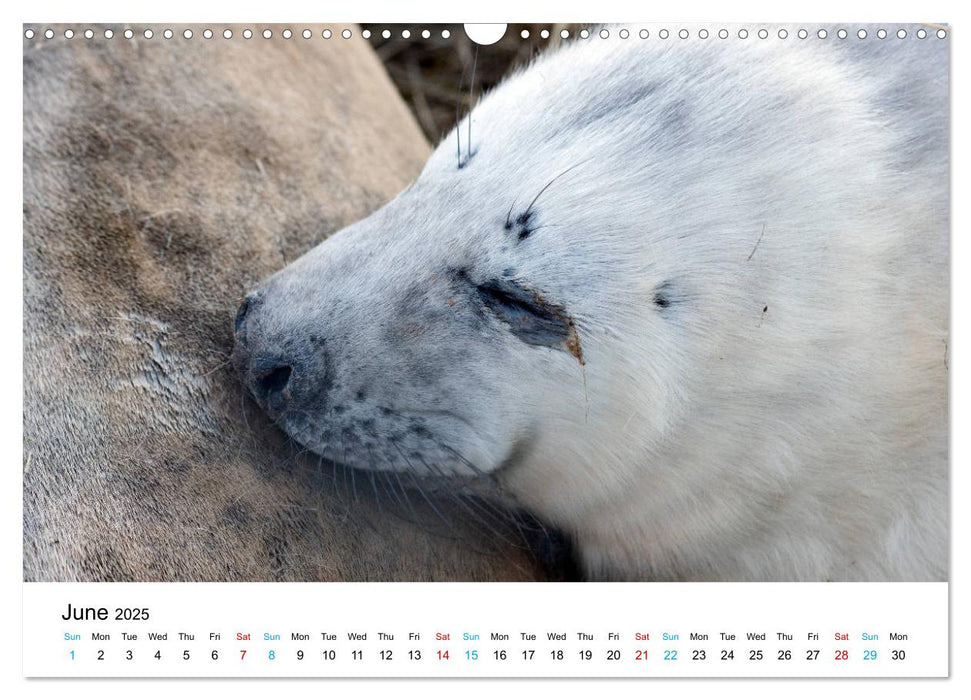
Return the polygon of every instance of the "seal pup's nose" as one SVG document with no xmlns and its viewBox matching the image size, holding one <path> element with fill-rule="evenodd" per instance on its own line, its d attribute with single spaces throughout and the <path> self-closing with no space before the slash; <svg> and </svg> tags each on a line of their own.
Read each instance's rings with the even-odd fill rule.
<svg viewBox="0 0 971 700">
<path fill-rule="evenodd" d="M 265 411 L 273 416 L 283 413 L 292 399 L 291 379 L 294 375 L 293 365 L 287 358 L 280 355 L 278 349 L 269 348 L 258 327 L 250 329 L 252 318 L 261 296 L 261 292 L 255 292 L 246 296 L 237 310 L 234 322 L 235 342 L 234 355 L 237 366 L 247 387 Z"/>
</svg>

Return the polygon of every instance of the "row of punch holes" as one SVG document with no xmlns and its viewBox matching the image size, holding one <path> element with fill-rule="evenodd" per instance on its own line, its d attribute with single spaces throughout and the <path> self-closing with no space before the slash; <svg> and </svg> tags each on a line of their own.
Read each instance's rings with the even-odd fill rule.
<svg viewBox="0 0 971 700">
<path fill-rule="evenodd" d="M 155 31 L 149 27 L 138 33 L 129 28 L 121 32 L 125 39 L 132 39 L 137 36 L 147 39 L 155 39 Z M 285 39 L 290 39 L 297 35 L 291 28 L 280 30 L 280 36 Z M 176 33 L 171 29 L 166 28 L 160 33 L 163 39 L 172 39 Z M 208 28 L 201 31 L 201 36 L 205 39 L 212 39 L 217 33 Z M 331 39 L 337 35 L 330 29 L 323 29 L 320 35 L 323 39 Z M 252 39 L 255 35 L 254 31 L 248 28 L 241 31 L 240 35 L 245 39 Z M 338 35 L 345 39 L 353 38 L 354 32 L 350 29 L 343 29 Z M 274 35 L 273 30 L 267 28 L 258 33 L 265 39 L 271 39 Z M 192 29 L 187 28 L 180 33 L 184 39 L 192 39 L 195 35 Z M 304 29 L 298 33 L 305 39 L 312 39 L 315 33 L 308 29 Z M 232 29 L 226 28 L 220 34 L 225 39 L 232 39 L 235 35 Z M 80 34 L 89 40 L 96 36 L 94 30 L 86 29 Z M 63 31 L 64 38 L 71 39 L 78 35 L 71 28 Z M 29 40 L 39 35 L 32 29 L 26 29 L 23 35 Z M 48 39 L 53 39 L 57 34 L 51 29 L 46 29 L 42 35 Z M 110 39 L 116 35 L 113 29 L 104 29 L 103 38 Z M 409 40 L 412 36 L 412 31 L 405 29 L 400 32 L 401 38 Z M 440 31 L 441 38 L 446 39 L 451 38 L 451 32 L 448 28 Z M 425 29 L 420 32 L 422 39 L 430 39 L 432 35 L 430 30 Z M 369 29 L 361 30 L 361 36 L 369 40 L 373 35 Z M 380 33 L 383 38 L 390 39 L 393 33 L 387 29 Z"/>
<path fill-rule="evenodd" d="M 574 33 L 575 37 L 586 39 L 596 35 L 605 40 L 611 36 L 610 30 L 605 28 L 593 33 L 586 28 Z M 138 34 L 146 39 L 154 39 L 155 31 L 148 27 Z M 279 32 L 283 39 L 289 39 L 295 36 L 294 30 L 287 28 Z M 922 27 L 913 33 L 919 40 L 928 37 L 928 30 Z M 740 39 L 748 39 L 751 33 L 745 28 L 737 30 L 736 36 Z M 212 39 L 217 33 L 208 28 L 201 31 L 203 39 Z M 176 35 L 172 29 L 163 29 L 160 35 L 165 39 L 171 39 Z M 732 33 L 723 28 L 714 35 L 721 39 L 728 39 Z M 331 29 L 323 29 L 320 35 L 323 39 L 330 39 L 336 35 Z M 846 39 L 850 31 L 841 28 L 834 33 L 838 39 Z M 657 32 L 658 39 L 667 39 L 672 35 L 668 29 L 662 29 Z M 814 35 L 820 39 L 827 39 L 830 33 L 825 29 L 818 29 Z M 890 35 L 886 29 L 880 28 L 874 34 L 879 39 L 885 39 Z M 697 31 L 698 38 L 706 39 L 713 35 L 706 28 Z M 615 34 L 622 39 L 630 38 L 630 31 L 624 27 Z M 755 33 L 758 38 L 767 39 L 770 35 L 769 30 L 762 28 Z M 79 33 L 87 39 L 94 39 L 95 31 L 89 28 Z M 797 38 L 806 39 L 812 34 L 806 29 L 800 29 L 796 33 Z M 255 35 L 252 29 L 245 29 L 239 34 L 245 39 L 251 39 Z M 315 34 L 309 29 L 304 29 L 298 34 L 305 39 L 311 39 Z M 132 39 L 137 35 L 133 29 L 124 29 L 122 35 L 127 39 Z M 350 29 L 343 29 L 339 35 L 345 39 L 353 38 L 354 32 Z M 787 39 L 790 33 L 784 27 L 776 32 L 779 39 Z M 402 29 L 399 34 L 402 39 L 412 39 L 411 29 Z M 691 33 L 686 29 L 680 29 L 676 35 L 681 39 L 688 39 Z M 259 34 L 265 39 L 270 39 L 275 35 L 271 29 L 265 29 Z M 227 28 L 220 33 L 224 39 L 233 39 L 234 32 Z M 32 39 L 39 34 L 29 27 L 24 33 L 25 38 Z M 948 35 L 944 28 L 935 28 L 937 38 L 943 39 Z M 193 30 L 187 28 L 181 32 L 184 39 L 194 38 Z M 860 28 L 855 34 L 860 39 L 868 38 L 868 30 Z M 53 29 L 46 29 L 41 35 L 52 40 L 56 35 Z M 440 33 L 441 39 L 449 39 L 452 35 L 450 29 L 441 29 Z M 64 38 L 70 39 L 77 35 L 71 28 L 63 31 Z M 380 32 L 381 38 L 388 39 L 392 38 L 392 30 L 385 29 Z M 637 34 L 642 39 L 650 38 L 650 31 L 642 28 Z M 908 31 L 902 28 L 896 31 L 897 38 L 903 39 L 908 36 Z M 550 30 L 544 29 L 538 32 L 541 39 L 548 39 L 551 35 Z M 560 39 L 570 39 L 570 30 L 562 29 L 559 33 Z M 103 36 L 109 40 L 116 33 L 111 29 L 104 29 Z M 363 29 L 360 35 L 366 40 L 373 36 L 371 30 Z M 420 32 L 422 39 L 431 39 L 431 30 L 425 29 Z M 530 30 L 524 28 L 520 33 L 521 39 L 528 39 L 531 35 Z"/>
</svg>

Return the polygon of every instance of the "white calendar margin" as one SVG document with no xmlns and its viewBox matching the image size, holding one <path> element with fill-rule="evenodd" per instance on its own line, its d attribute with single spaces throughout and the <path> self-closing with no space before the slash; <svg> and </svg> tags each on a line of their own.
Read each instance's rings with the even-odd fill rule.
<svg viewBox="0 0 971 700">
<path fill-rule="evenodd" d="M 382 0 L 371 0 L 366 8 L 360 3 L 335 2 L 323 7 L 308 0 L 242 0 L 215 10 L 197 1 L 169 0 L 161 10 L 146 3 L 135 6 L 121 0 L 89 0 L 82 5 L 64 0 L 48 0 L 42 4 L 8 4 L 1 10 L 6 41 L 0 43 L 3 60 L 3 94 L 12 96 L 3 117 L 4 139 L 3 197 L 6 231 L 16 231 L 22 226 L 20 206 L 21 150 L 19 41 L 9 41 L 5 30 L 27 21 L 52 21 L 84 17 L 93 21 L 185 21 L 236 20 L 276 22 L 300 18 L 333 21 L 541 21 L 552 18 L 564 21 L 708 21 L 712 20 L 793 22 L 816 17 L 829 21 L 870 22 L 891 18 L 895 21 L 950 21 L 958 31 L 967 26 L 965 7 L 942 0 L 927 0 L 917 4 L 903 0 L 887 0 L 867 11 L 840 0 L 819 0 L 810 7 L 759 0 L 735 0 L 729 8 L 714 0 L 695 0 L 634 6 L 627 0 L 598 0 L 594 6 L 575 0 L 536 0 L 527 7 L 517 0 L 491 0 L 488 4 L 453 3 L 448 7 Z M 925 691 L 936 697 L 968 697 L 967 673 L 955 667 L 951 682 L 882 680 L 867 681 L 865 688 L 851 680 L 796 684 L 771 680 L 730 682 L 731 692 L 754 698 L 816 699 L 820 694 L 879 693 L 881 699 L 908 698 Z M 2 587 L 7 601 L 14 605 L 22 593 L 22 526 L 20 473 L 14 466 L 22 456 L 21 442 L 22 394 L 18 385 L 4 400 L 0 432 L 7 465 L 3 492 L 11 495 L 4 522 Z M 491 698 L 514 689 L 535 695 L 541 691 L 533 682 L 462 683 L 455 680 L 394 685 L 394 698 L 454 697 L 460 691 L 464 699 Z M 129 698 L 136 693 L 141 700 L 170 699 L 172 692 L 214 693 L 217 688 L 204 681 L 178 682 L 177 687 L 126 681 L 88 681 L 82 691 L 103 698 Z M 13 327 L 21 317 L 21 239 L 11 235 L 3 238 L 1 259 L 8 267 L 0 277 L 4 315 Z M 968 357 L 967 324 L 955 315 L 952 328 L 954 355 L 952 361 L 952 426 L 966 424 L 968 384 L 961 360 Z M 971 537 L 971 516 L 966 508 L 952 507 L 952 582 L 960 586 L 971 577 L 970 549 L 954 547 L 953 542 L 967 543 Z M 309 681 L 262 683 L 223 681 L 218 692 L 231 692 L 236 700 L 265 697 L 270 692 L 310 690 Z M 952 601 L 952 658 L 971 658 L 964 632 L 971 629 L 968 607 L 959 593 Z M 971 264 L 968 242 L 953 238 L 952 278 L 954 299 L 971 298 L 967 272 Z M 952 131 L 953 193 L 971 187 L 962 164 L 969 161 L 968 138 L 959 130 Z M 0 637 L 0 651 L 6 680 L 20 677 L 22 657 L 21 637 L 9 632 Z M 674 692 L 679 697 L 709 697 L 724 688 L 709 682 L 688 686 L 681 682 L 658 680 L 651 683 L 651 692 Z M 36 698 L 61 698 L 70 689 L 61 683 L 25 682 L 10 682 L 9 689 Z M 970 114 L 961 70 L 952 74 L 953 124 L 966 122 Z M 22 346 L 17 342 L 0 347 L 0 356 L 12 377 L 22 376 Z M 966 503 L 971 490 L 971 480 L 966 471 L 952 470 L 952 502 Z M 605 685 L 614 697 L 642 697 L 646 687 L 637 681 L 618 681 Z M 953 432 L 952 464 L 968 464 L 968 433 Z M 952 231 L 968 230 L 967 199 L 956 199 L 953 205 Z M 329 692 L 361 692 L 361 681 L 332 681 L 325 686 Z M 952 65 L 967 65 L 962 41 L 952 43 Z M 572 690 L 578 687 L 572 681 L 546 682 L 543 690 Z M 386 681 L 368 683 L 372 691 L 389 690 Z M 593 691 L 590 683 L 579 686 L 585 695 Z"/>
</svg>

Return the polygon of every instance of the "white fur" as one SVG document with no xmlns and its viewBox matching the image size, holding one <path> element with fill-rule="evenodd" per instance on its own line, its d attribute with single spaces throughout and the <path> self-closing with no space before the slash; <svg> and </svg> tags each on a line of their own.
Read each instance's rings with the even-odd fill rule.
<svg viewBox="0 0 971 700">
<path fill-rule="evenodd" d="M 415 184 L 377 214 L 335 236 L 280 274 L 268 289 L 283 290 L 279 328 L 308 322 L 327 329 L 339 384 L 328 400 L 366 385 L 370 396 L 358 413 L 318 416 L 315 424 L 372 416 L 379 404 L 423 413 L 439 439 L 500 480 L 526 507 L 574 535 L 587 574 L 594 578 L 711 580 L 941 580 L 947 578 L 947 351 L 948 295 L 946 50 L 940 40 L 836 40 L 758 40 L 642 40 L 583 40 L 540 59 L 483 98 L 472 113 L 472 161 L 457 169 L 455 131 L 443 140 Z M 422 315 L 456 295 L 445 271 L 459 267 L 482 279 L 508 268 L 575 318 L 585 365 L 565 351 L 523 344 L 501 326 L 470 330 L 463 302 L 431 321 Z M 518 245 L 502 227 L 510 206 L 518 212 L 554 177 L 569 168 L 536 201 L 537 230 Z M 381 419 L 369 458 L 351 449 L 343 458 L 375 468 L 416 469 L 381 448 Z M 337 450 L 304 426 L 289 425 L 293 435 L 324 455 Z M 398 301 L 418 288 L 420 313 L 403 312 Z M 414 378 L 422 358 L 435 367 L 433 380 Z M 469 149 L 467 120 L 457 126 L 463 158 Z M 448 461 L 446 453 L 419 445 L 440 466 Z M 659 288 L 671 298 L 664 309 L 654 303 Z M 388 336 L 413 321 L 418 328 Z"/>
</svg>

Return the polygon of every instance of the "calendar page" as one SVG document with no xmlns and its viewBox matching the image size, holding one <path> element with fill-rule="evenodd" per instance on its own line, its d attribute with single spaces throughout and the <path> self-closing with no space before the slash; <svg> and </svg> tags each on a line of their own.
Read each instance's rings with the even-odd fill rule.
<svg viewBox="0 0 971 700">
<path fill-rule="evenodd" d="M 23 675 L 29 678 L 947 678 L 950 673 L 950 25 L 942 22 L 354 23 L 23 23 Z"/>
</svg>

